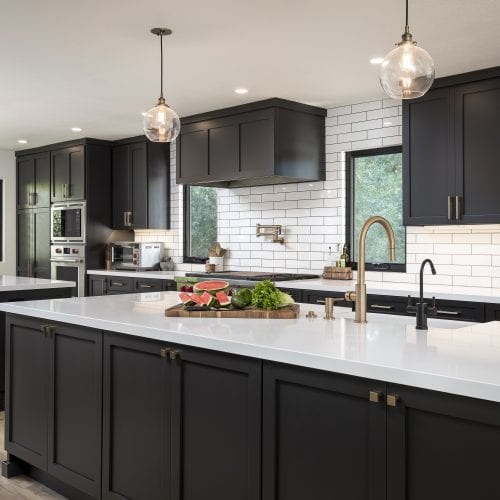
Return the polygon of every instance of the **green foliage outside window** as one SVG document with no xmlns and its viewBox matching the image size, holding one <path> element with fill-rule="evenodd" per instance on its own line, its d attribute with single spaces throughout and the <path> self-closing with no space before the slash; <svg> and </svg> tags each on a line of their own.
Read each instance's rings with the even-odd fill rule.
<svg viewBox="0 0 500 500">
<path fill-rule="evenodd" d="M 187 257 L 208 258 L 208 250 L 217 240 L 217 193 L 214 188 L 198 186 L 188 186 L 189 194 L 189 220 L 185 230 L 188 231 L 188 243 L 189 241 Z"/>
<path fill-rule="evenodd" d="M 363 156 L 355 156 L 352 175 L 354 203 L 353 204 L 354 211 L 352 215 L 354 233 L 351 246 L 352 260 L 357 261 L 357 244 L 361 228 L 366 219 L 374 215 L 380 215 L 386 218 L 393 227 L 396 239 L 396 259 L 394 263 L 404 264 L 406 260 L 406 233 L 403 224 L 402 191 L 403 187 L 402 172 L 402 153 Z M 366 263 L 389 263 L 387 237 L 384 230 L 380 225 L 376 224 L 371 227 L 368 233 L 366 243 Z"/>
</svg>

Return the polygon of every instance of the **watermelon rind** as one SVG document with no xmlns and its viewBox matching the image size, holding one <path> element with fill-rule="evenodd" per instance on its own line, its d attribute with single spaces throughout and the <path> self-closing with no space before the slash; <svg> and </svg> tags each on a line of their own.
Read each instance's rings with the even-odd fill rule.
<svg viewBox="0 0 500 500">
<path fill-rule="evenodd" d="M 194 302 L 189 293 L 184 292 L 180 292 L 182 293 L 179 293 L 179 298 L 184 305 L 187 306 L 194 304 Z"/>
<path fill-rule="evenodd" d="M 216 293 L 216 298 L 219 303 L 220 307 L 226 307 L 230 305 L 231 303 L 231 299 L 224 291 L 220 291 Z"/>
<path fill-rule="evenodd" d="M 201 299 L 207 307 L 209 307 L 213 306 L 216 301 L 216 299 L 213 295 L 208 292 L 205 291 L 200 297 Z"/>
<path fill-rule="evenodd" d="M 224 291 L 229 287 L 229 283 L 227 281 L 217 280 L 206 280 L 208 281 L 203 281 L 196 283 L 193 287 L 193 291 L 201 295 L 205 291 L 215 296 L 217 292 Z"/>
<path fill-rule="evenodd" d="M 200 295 L 196 294 L 197 293 L 194 293 L 190 294 L 191 298 L 195 304 L 201 306 L 205 306 L 205 304 L 203 300 L 201 299 Z"/>
</svg>

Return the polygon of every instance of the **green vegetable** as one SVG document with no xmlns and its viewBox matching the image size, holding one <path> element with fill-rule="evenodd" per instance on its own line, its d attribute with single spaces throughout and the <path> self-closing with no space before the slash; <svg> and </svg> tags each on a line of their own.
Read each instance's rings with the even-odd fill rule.
<svg viewBox="0 0 500 500">
<path fill-rule="evenodd" d="M 250 305 L 252 301 L 252 291 L 247 288 L 243 288 L 236 292 L 237 296 L 244 301 L 245 305 L 246 306 Z"/>
<path fill-rule="evenodd" d="M 252 305 L 257 308 L 275 310 L 282 307 L 293 304 L 294 302 L 293 298 L 289 295 L 279 290 L 275 287 L 274 283 L 269 280 L 264 280 L 256 285 L 252 295 Z"/>
<path fill-rule="evenodd" d="M 238 295 L 233 295 L 231 298 L 231 305 L 236 309 L 242 309 L 248 304 L 246 304 L 244 299 Z"/>
</svg>

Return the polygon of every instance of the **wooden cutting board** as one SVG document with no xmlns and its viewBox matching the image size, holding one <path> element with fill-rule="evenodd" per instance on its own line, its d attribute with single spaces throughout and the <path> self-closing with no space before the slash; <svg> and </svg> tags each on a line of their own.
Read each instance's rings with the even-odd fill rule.
<svg viewBox="0 0 500 500">
<path fill-rule="evenodd" d="M 236 318 L 259 319 L 294 319 L 298 318 L 300 310 L 299 304 L 295 304 L 275 310 L 267 310 L 251 308 L 240 309 L 233 309 L 199 310 L 201 311 L 185 310 L 183 303 L 178 305 L 165 309 L 165 316 L 169 317 L 216 318 Z"/>
</svg>

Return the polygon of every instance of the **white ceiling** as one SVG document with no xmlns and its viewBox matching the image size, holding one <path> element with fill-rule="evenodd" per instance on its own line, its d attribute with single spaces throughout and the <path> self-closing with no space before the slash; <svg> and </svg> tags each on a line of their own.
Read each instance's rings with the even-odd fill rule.
<svg viewBox="0 0 500 500">
<path fill-rule="evenodd" d="M 398 39 L 403 28 L 403 0 L 109 0 L 0 0 L 0 149 L 20 149 L 16 139 L 27 138 L 31 147 L 83 136 L 111 139 L 141 134 L 141 113 L 154 105 L 159 93 L 159 40 L 148 32 L 151 27 L 168 26 L 175 32 L 167 41 L 166 96 L 171 106 L 182 116 L 270 97 L 280 97 L 323 106 L 360 101 L 382 95 L 378 81 L 378 69 L 367 62 L 371 57 L 384 55 Z M 500 2 L 493 0 L 410 0 L 410 26 L 416 40 L 433 55 L 438 76 L 500 65 Z M 232 90 L 241 86 L 250 89 L 246 96 L 236 95 Z M 68 129 L 78 125 L 85 130 L 77 135 Z"/>
</svg>

